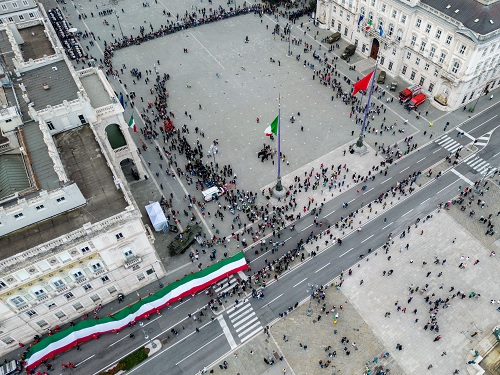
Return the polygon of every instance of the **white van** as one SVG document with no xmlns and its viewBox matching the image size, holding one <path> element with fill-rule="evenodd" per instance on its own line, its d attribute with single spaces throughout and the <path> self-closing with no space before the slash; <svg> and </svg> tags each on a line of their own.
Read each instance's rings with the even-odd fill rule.
<svg viewBox="0 0 500 375">
<path fill-rule="evenodd" d="M 0 375 L 9 375 L 20 374 L 21 372 L 21 368 L 19 362 L 15 360 L 6 363 L 0 366 Z"/>
<path fill-rule="evenodd" d="M 216 186 L 214 186 L 204 191 L 202 191 L 202 193 L 206 202 L 213 200 L 213 199 L 223 195 L 226 191 L 225 188 L 223 188 Z"/>
</svg>

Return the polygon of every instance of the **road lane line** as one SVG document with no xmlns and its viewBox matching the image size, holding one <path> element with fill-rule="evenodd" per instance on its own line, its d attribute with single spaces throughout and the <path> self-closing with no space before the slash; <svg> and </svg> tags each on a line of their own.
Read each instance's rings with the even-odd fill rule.
<svg viewBox="0 0 500 375">
<path fill-rule="evenodd" d="M 375 188 L 372 188 L 370 189 L 369 190 L 364 192 L 363 194 L 365 194 L 369 192 Z"/>
<path fill-rule="evenodd" d="M 272 250 L 269 250 L 267 251 L 251 261 L 249 262 L 252 263 L 260 258 L 264 256 Z"/>
<path fill-rule="evenodd" d="M 411 167 L 406 167 L 406 168 L 400 171 L 400 173 L 404 172 L 405 171 Z"/>
<path fill-rule="evenodd" d="M 295 287 L 303 282 L 307 280 L 307 278 L 304 278 L 304 279 L 293 286 L 294 287 Z"/>
<path fill-rule="evenodd" d="M 372 235 L 366 238 L 365 240 L 361 241 L 361 243 L 364 243 L 365 242 L 374 236 L 374 234 L 372 234 Z"/>
<path fill-rule="evenodd" d="M 225 334 L 222 333 L 221 334 L 217 336 L 213 339 L 211 340 L 207 343 L 196 350 L 183 359 L 177 363 L 176 362 L 176 366 L 183 362 L 183 361 L 187 359 L 201 350 L 205 347 L 209 345 L 213 342 Z"/>
<path fill-rule="evenodd" d="M 292 236 L 290 236 L 290 237 L 284 240 L 283 243 L 284 243 L 292 238 Z"/>
<path fill-rule="evenodd" d="M 433 152 L 433 154 L 438 152 L 442 150 L 440 147 L 438 150 L 437 148 L 437 150 Z"/>
<path fill-rule="evenodd" d="M 429 200 L 431 199 L 429 198 L 427 198 L 427 199 L 420 203 L 420 205 L 425 203 Z"/>
<path fill-rule="evenodd" d="M 223 316 L 221 315 L 217 317 L 217 319 L 219 322 L 223 331 L 223 333 L 226 337 L 231 348 L 232 349 L 236 348 L 238 346 L 237 345 Z"/>
<path fill-rule="evenodd" d="M 467 183 L 470 185 L 473 185 L 473 182 L 469 179 L 467 178 L 463 175 L 454 169 L 453 169 L 450 171 L 462 179 Z"/>
<path fill-rule="evenodd" d="M 403 217 L 413 211 L 413 209 L 410 210 L 401 216 Z"/>
<path fill-rule="evenodd" d="M 356 198 L 352 199 L 352 200 L 348 202 L 348 204 L 354 201 L 355 199 Z"/>
<path fill-rule="evenodd" d="M 268 306 L 270 304 L 279 298 L 283 295 L 283 293 L 281 294 L 280 295 L 269 302 L 262 307 L 261 308 L 261 309 Z"/>
<path fill-rule="evenodd" d="M 77 367 L 87 361 L 96 356 L 95 355 L 95 354 L 87 358 L 76 364 L 75 363 L 75 367 Z"/>
<path fill-rule="evenodd" d="M 191 298 L 188 299 L 182 302 L 172 309 L 175 309 L 179 307 L 183 304 L 189 301 Z"/>
<path fill-rule="evenodd" d="M 468 138 L 472 140 L 473 141 L 475 141 L 475 138 L 469 134 L 469 133 L 462 130 L 461 128 L 457 127 L 456 130 L 460 132 Z M 481 126 L 480 124 L 478 127 Z M 474 130 L 473 128 L 472 131 Z"/>
<path fill-rule="evenodd" d="M 259 327 L 252 332 L 242 338 L 241 339 L 241 343 L 243 343 L 248 340 L 262 330 L 262 327 Z"/>
<path fill-rule="evenodd" d="M 310 225 L 306 227 L 301 231 L 303 231 L 313 226 L 313 224 Z"/>
<path fill-rule="evenodd" d="M 492 157 L 495 157 L 499 155 L 500 155 L 500 152 L 496 154 Z"/>
<path fill-rule="evenodd" d="M 458 181 L 460 180 L 455 180 L 455 181 L 451 183 L 444 188 L 437 192 L 438 195 L 440 193 L 449 187 L 454 184 Z"/>
<path fill-rule="evenodd" d="M 314 272 L 317 273 L 325 268 L 331 264 L 330 262 L 328 263 L 319 269 Z"/>
<path fill-rule="evenodd" d="M 497 115 L 496 115 L 491 118 L 487 120 L 483 123 L 470 130 L 469 133 L 474 131 L 476 129 L 490 121 L 497 117 Z"/>
<path fill-rule="evenodd" d="M 425 157 L 421 159 L 416 162 L 418 163 L 424 160 L 425 159 L 427 158 Z"/>
<path fill-rule="evenodd" d="M 330 213 L 324 216 L 325 218 L 330 215 L 334 213 L 335 211 L 336 210 L 333 211 Z"/>
<path fill-rule="evenodd" d="M 393 178 L 391 177 L 381 182 L 380 184 L 382 184 L 390 180 L 391 179 Z"/>
<path fill-rule="evenodd" d="M 339 256 L 339 258 L 343 256 L 353 250 L 353 248 L 350 249 Z"/>
<path fill-rule="evenodd" d="M 381 229 L 385 229 L 394 223 L 392 222 L 388 224 Z"/>
</svg>

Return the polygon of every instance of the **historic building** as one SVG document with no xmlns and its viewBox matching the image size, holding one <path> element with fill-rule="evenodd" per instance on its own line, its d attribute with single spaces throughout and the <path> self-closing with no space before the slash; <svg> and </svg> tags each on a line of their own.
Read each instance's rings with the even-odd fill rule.
<svg viewBox="0 0 500 375">
<path fill-rule="evenodd" d="M 136 149 L 123 116 L 123 108 L 103 73 L 93 66 L 76 72 L 69 61 L 79 53 L 78 46 L 71 41 L 72 35 L 57 14 L 48 14 L 40 7 L 43 18 L 14 24 L 0 25 L 0 52 L 2 56 L 0 78 L 0 297 L 0 354 L 4 354 L 22 342 L 31 341 L 34 336 L 85 314 L 93 317 L 92 312 L 121 293 L 127 294 L 164 275 L 164 270 L 153 246 L 154 238 L 149 228 L 143 224 L 140 212 L 128 188 L 127 179 L 132 180 L 132 168 L 136 179 L 144 175 Z"/>
<path fill-rule="evenodd" d="M 386 71 L 389 75 L 401 77 L 410 84 L 420 84 L 433 105 L 443 110 L 453 110 L 474 101 L 498 87 L 500 83 L 500 0 L 449 0 L 443 1 L 421 0 L 318 0 L 316 18 L 318 25 L 322 28 L 341 33 L 344 39 L 357 46 L 356 52 L 368 58 L 377 59 L 380 69 Z"/>
</svg>

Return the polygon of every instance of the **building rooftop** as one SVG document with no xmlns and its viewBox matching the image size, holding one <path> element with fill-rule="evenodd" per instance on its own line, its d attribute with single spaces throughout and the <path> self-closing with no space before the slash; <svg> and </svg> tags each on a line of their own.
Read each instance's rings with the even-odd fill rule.
<svg viewBox="0 0 500 375">
<path fill-rule="evenodd" d="M 5 62 L 8 66 L 11 66 L 12 61 L 11 60 L 14 56 L 12 49 L 12 46 L 8 38 L 7 33 L 5 29 L 1 29 L 0 32 L 0 50 L 4 58 Z M 10 53 L 11 55 L 8 54 Z"/>
<path fill-rule="evenodd" d="M 31 187 L 29 179 L 27 175 L 23 160 L 20 154 L 4 154 L 0 156 L 0 200 L 1 200 L 16 193 Z"/>
<path fill-rule="evenodd" d="M 44 32 L 44 25 L 38 25 L 22 29 L 18 29 L 19 34 L 20 34 L 24 41 L 24 44 L 20 46 L 20 47 L 24 61 L 31 59 L 35 60 L 44 57 L 44 55 L 49 56 L 54 55 L 55 52 L 50 41 L 47 37 Z"/>
<path fill-rule="evenodd" d="M 21 79 L 14 79 L 14 84 L 23 116 L 24 120 L 28 119 L 28 104 L 22 99 L 22 92 L 18 84 L 24 83 L 28 97 L 33 104 L 35 110 L 40 110 L 45 109 L 48 105 L 53 106 L 62 104 L 64 100 L 71 101 L 77 99 L 78 88 L 64 59 L 23 73 Z M 47 83 L 49 87 L 46 91 L 43 83 Z"/>
<path fill-rule="evenodd" d="M 421 2 L 439 11 L 460 22 L 466 27 L 475 32 L 481 35 L 485 35 L 495 31 L 500 27 L 500 2 L 491 3 L 487 5 L 481 3 L 476 0 L 421 0 Z"/>
<path fill-rule="evenodd" d="M 80 80 L 90 101 L 93 108 L 98 108 L 107 105 L 112 104 L 112 102 L 109 94 L 106 90 L 102 82 L 97 74 L 90 74 L 85 76 L 81 76 Z"/>
<path fill-rule="evenodd" d="M 87 125 L 83 127 L 55 135 L 54 139 L 67 174 L 69 178 L 75 182 L 87 200 L 87 204 L 83 207 L 56 216 L 45 221 L 27 227 L 0 238 L 0 259 L 4 259 L 80 228 L 87 223 L 95 223 L 124 211 L 128 205 L 122 192 L 116 188 L 111 170 L 109 168 L 92 131 Z"/>
</svg>

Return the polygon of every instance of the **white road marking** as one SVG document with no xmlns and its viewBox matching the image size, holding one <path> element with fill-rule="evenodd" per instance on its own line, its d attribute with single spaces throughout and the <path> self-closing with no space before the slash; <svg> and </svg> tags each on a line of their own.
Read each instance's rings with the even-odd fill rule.
<svg viewBox="0 0 500 375">
<path fill-rule="evenodd" d="M 365 242 L 374 236 L 374 234 L 372 234 L 372 235 L 366 238 L 365 240 L 361 241 L 361 243 L 364 243 Z"/>
<path fill-rule="evenodd" d="M 330 262 L 324 265 L 324 266 L 319 269 L 314 272 L 317 273 L 325 268 L 330 265 Z"/>
<path fill-rule="evenodd" d="M 87 361 L 93 358 L 94 356 L 95 358 L 95 354 L 83 360 L 77 364 L 75 364 L 75 367 L 77 367 Z"/>
<path fill-rule="evenodd" d="M 336 210 L 333 211 L 330 213 L 324 216 L 325 217 L 326 217 L 334 213 L 335 211 Z"/>
<path fill-rule="evenodd" d="M 429 200 L 431 198 L 427 198 L 427 199 L 421 202 L 420 205 L 423 204 Z"/>
<path fill-rule="evenodd" d="M 410 210 L 404 214 L 403 213 L 402 217 L 408 214 L 414 210 L 412 209 Z"/>
<path fill-rule="evenodd" d="M 306 227 L 301 231 L 303 231 L 313 226 L 313 224 L 310 225 Z"/>
<path fill-rule="evenodd" d="M 213 339 L 190 354 L 180 361 L 176 363 L 176 366 L 183 362 L 183 361 L 187 359 L 196 353 L 201 350 L 205 347 L 209 345 L 213 342 L 225 334 L 222 333 L 221 334 L 217 336 Z"/>
<path fill-rule="evenodd" d="M 188 299 L 182 302 L 172 309 L 175 309 L 179 307 L 183 304 L 189 301 L 191 298 L 188 298 Z"/>
<path fill-rule="evenodd" d="M 381 229 L 385 229 L 394 223 L 392 222 L 388 224 Z"/>
<path fill-rule="evenodd" d="M 261 309 L 268 306 L 270 304 L 282 296 L 284 294 L 280 294 L 280 295 L 264 305 L 265 306 L 261 307 Z"/>
<path fill-rule="evenodd" d="M 226 337 L 231 348 L 232 349 L 236 348 L 238 346 L 237 345 L 223 316 L 221 315 L 217 317 L 217 319 L 220 324 L 224 334 Z"/>
<path fill-rule="evenodd" d="M 202 47 L 218 64 L 224 71 L 225 69 L 221 63 L 215 58 L 201 42 L 191 33 L 190 34 Z"/>
<path fill-rule="evenodd" d="M 452 169 L 451 172 L 455 174 L 466 182 L 470 185 L 473 185 L 473 182 L 469 179 L 464 176 L 460 173 L 454 169 Z"/>
<path fill-rule="evenodd" d="M 372 188 L 370 189 L 369 190 L 364 192 L 363 194 L 365 194 L 369 192 L 375 188 Z"/>
<path fill-rule="evenodd" d="M 487 120 L 483 123 L 470 130 L 470 132 L 471 132 L 483 125 L 497 117 L 497 115 L 496 115 L 491 118 Z"/>
<path fill-rule="evenodd" d="M 469 134 L 469 133 L 462 130 L 461 128 L 457 127 L 456 130 L 463 133 L 464 136 L 465 134 L 465 136 L 473 141 L 475 140 L 475 138 Z M 471 131 L 474 130 L 473 128 Z M 480 124 L 479 126 L 481 126 Z"/>
<path fill-rule="evenodd" d="M 391 177 L 381 182 L 381 184 L 382 184 L 390 180 L 391 179 L 393 178 Z"/>
<path fill-rule="evenodd" d="M 294 287 L 298 286 L 298 285 L 307 280 L 307 278 L 304 278 L 304 279 L 293 286 Z"/>
<path fill-rule="evenodd" d="M 424 160 L 425 159 L 427 158 L 425 157 L 421 159 L 416 162 L 418 163 Z"/>
<path fill-rule="evenodd" d="M 437 194 L 441 193 L 443 191 L 458 181 L 459 180 L 455 180 L 455 181 L 451 183 L 444 188 L 437 192 Z"/>
<path fill-rule="evenodd" d="M 339 258 L 343 256 L 353 250 L 353 248 L 350 249 L 339 256 Z"/>
<path fill-rule="evenodd" d="M 353 202 L 355 199 L 356 198 L 352 199 L 352 200 L 347 203 L 349 203 Z"/>
<path fill-rule="evenodd" d="M 405 171 L 410 168 L 408 167 L 406 167 L 406 168 L 400 171 L 400 173 Z"/>
<path fill-rule="evenodd" d="M 433 152 L 433 154 L 438 152 L 441 151 L 441 148 L 437 149 L 437 150 Z"/>
</svg>

